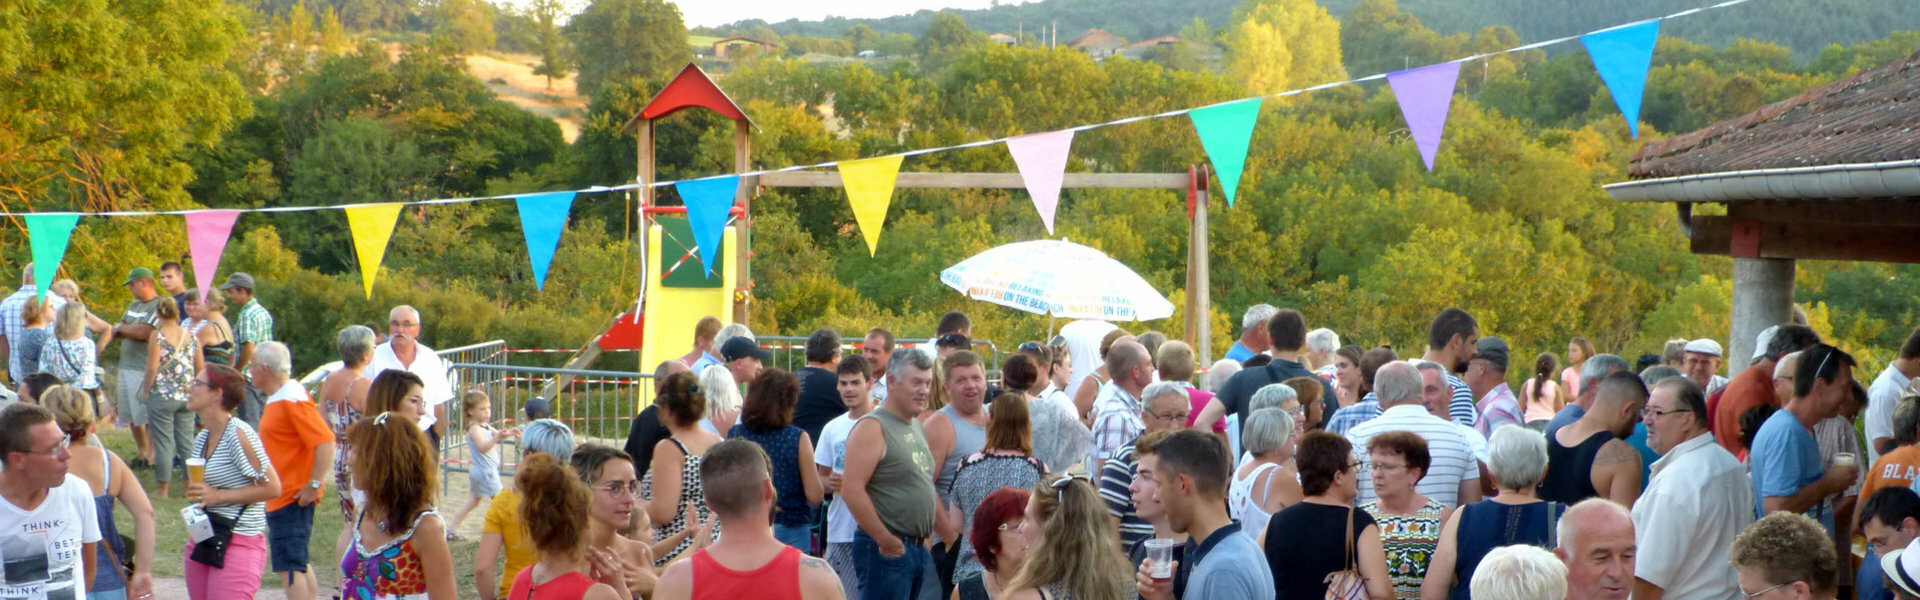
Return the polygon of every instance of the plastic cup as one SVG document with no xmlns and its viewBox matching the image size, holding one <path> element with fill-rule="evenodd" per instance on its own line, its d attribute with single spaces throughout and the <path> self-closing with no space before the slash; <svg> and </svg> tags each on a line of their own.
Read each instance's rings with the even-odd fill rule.
<svg viewBox="0 0 1920 600">
<path fill-rule="evenodd" d="M 190 483 L 204 483 L 204 474 L 206 461 L 202 458 L 195 457 L 185 459 L 185 463 L 187 470 Z"/>
<path fill-rule="evenodd" d="M 1165 538 L 1153 538 L 1145 542 L 1146 559 L 1150 561 L 1152 566 L 1150 573 L 1151 578 L 1157 583 L 1165 583 L 1171 580 L 1173 573 L 1173 550 L 1180 542 Z"/>
<path fill-rule="evenodd" d="M 1857 455 L 1853 453 L 1839 453 L 1834 456 L 1834 462 L 1835 466 L 1853 467 L 1858 465 Z"/>
</svg>

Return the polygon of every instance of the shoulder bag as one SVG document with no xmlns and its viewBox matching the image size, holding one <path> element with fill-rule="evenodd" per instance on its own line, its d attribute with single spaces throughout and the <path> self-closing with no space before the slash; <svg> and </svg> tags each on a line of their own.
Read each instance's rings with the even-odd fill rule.
<svg viewBox="0 0 1920 600">
<path fill-rule="evenodd" d="M 1369 600 L 1365 585 L 1366 579 L 1358 569 L 1354 545 L 1354 509 L 1349 506 L 1347 520 L 1347 530 L 1345 540 L 1346 569 L 1329 573 L 1324 580 L 1327 584 L 1324 600 Z"/>
</svg>

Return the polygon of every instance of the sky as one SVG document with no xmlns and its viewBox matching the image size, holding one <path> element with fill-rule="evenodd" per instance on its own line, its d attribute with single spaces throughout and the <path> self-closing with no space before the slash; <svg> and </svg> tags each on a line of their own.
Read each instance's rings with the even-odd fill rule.
<svg viewBox="0 0 1920 600">
<path fill-rule="evenodd" d="M 923 9 L 938 10 L 945 8 L 974 9 L 989 8 L 995 0 L 668 0 L 679 7 L 686 25 L 690 27 L 722 25 L 742 20 L 756 18 L 772 23 L 793 19 L 808 20 L 820 20 L 830 16 L 853 18 L 876 18 L 912 13 Z M 1014 0 L 1003 0 L 1003 3 L 1020 3 Z"/>
</svg>

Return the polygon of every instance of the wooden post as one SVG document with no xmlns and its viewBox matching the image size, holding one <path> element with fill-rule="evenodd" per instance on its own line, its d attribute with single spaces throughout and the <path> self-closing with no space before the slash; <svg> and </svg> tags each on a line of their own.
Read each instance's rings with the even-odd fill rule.
<svg viewBox="0 0 1920 600">
<path fill-rule="evenodd" d="M 644 305 L 644 298 L 649 287 L 647 279 L 647 249 L 650 232 L 646 209 L 654 204 L 655 194 L 650 184 L 654 181 L 655 173 L 654 123 L 653 119 L 641 118 L 637 130 L 637 179 L 642 185 L 637 191 L 640 202 L 636 209 L 637 237 L 639 241 L 635 244 L 636 252 L 636 290 L 639 301 L 634 308 L 637 318 Z M 646 369 L 646 365 L 638 365 L 636 369 Z"/>
<path fill-rule="evenodd" d="M 1201 165 L 1197 182 L 1197 199 L 1192 220 L 1191 253 L 1189 260 L 1189 270 L 1194 280 L 1187 291 L 1187 311 L 1190 321 L 1197 323 L 1190 331 L 1189 345 L 1194 349 L 1198 364 L 1204 366 L 1211 364 L 1210 337 L 1210 289 L 1208 227 L 1208 209 L 1209 199 L 1208 186 L 1209 166 Z"/>
<path fill-rule="evenodd" d="M 1191 311 L 1198 274 L 1194 268 L 1197 246 L 1194 242 L 1193 220 L 1197 215 L 1198 183 L 1199 171 L 1197 166 L 1190 164 L 1188 174 L 1188 185 L 1186 191 L 1186 197 L 1189 216 L 1189 233 L 1190 241 L 1186 259 L 1185 280 L 1184 284 L 1186 292 L 1185 300 L 1187 308 L 1183 323 L 1183 341 L 1198 351 L 1199 346 L 1197 337 L 1198 325 L 1195 312 Z"/>
<path fill-rule="evenodd" d="M 738 288 L 734 305 L 733 322 L 744 324 L 749 322 L 753 282 L 750 266 L 752 213 L 750 207 L 754 189 L 753 182 L 743 176 L 737 195 L 737 200 L 742 210 L 741 216 L 736 224 L 739 240 L 735 258 L 737 265 L 736 273 Z M 751 126 L 747 121 L 735 121 L 735 172 L 743 174 L 750 170 L 750 130 Z"/>
</svg>

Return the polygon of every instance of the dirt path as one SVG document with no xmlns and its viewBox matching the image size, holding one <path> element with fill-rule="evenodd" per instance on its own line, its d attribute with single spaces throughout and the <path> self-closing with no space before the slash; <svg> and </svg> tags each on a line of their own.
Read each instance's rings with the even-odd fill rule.
<svg viewBox="0 0 1920 600">
<path fill-rule="evenodd" d="M 560 125 L 564 139 L 569 143 L 577 139 L 587 111 L 586 101 L 577 95 L 573 78 L 554 79 L 549 90 L 546 77 L 531 73 L 540 62 L 536 56 L 515 54 L 475 55 L 466 57 L 468 72 L 483 82 L 502 99 L 535 113 L 552 118 Z"/>
</svg>

